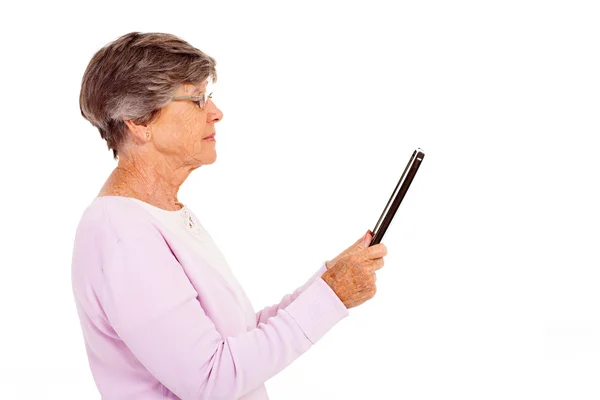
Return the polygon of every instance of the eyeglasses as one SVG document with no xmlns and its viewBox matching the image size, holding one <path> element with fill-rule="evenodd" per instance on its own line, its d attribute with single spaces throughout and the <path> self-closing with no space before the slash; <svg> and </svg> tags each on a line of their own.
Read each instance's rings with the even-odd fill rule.
<svg viewBox="0 0 600 400">
<path fill-rule="evenodd" d="M 205 107 L 207 101 L 212 98 L 213 92 L 209 93 L 207 96 L 205 92 L 203 93 L 202 93 L 198 96 L 179 96 L 173 97 L 170 99 L 174 101 L 181 100 L 190 100 L 197 104 L 199 108 L 203 110 Z"/>
</svg>

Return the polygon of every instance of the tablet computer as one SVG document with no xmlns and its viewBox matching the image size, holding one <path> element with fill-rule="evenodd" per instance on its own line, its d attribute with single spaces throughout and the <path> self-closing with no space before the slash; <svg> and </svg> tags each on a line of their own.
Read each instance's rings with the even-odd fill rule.
<svg viewBox="0 0 600 400">
<path fill-rule="evenodd" d="M 373 231 L 373 238 L 369 246 L 375 245 L 380 243 L 407 191 L 424 157 L 424 153 L 422 149 L 418 148 L 413 153 L 406 167 L 377 223 Z"/>
</svg>

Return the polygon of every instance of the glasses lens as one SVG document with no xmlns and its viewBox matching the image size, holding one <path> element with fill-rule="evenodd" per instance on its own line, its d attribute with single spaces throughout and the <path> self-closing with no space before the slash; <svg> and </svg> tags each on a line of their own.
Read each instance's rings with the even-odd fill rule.
<svg viewBox="0 0 600 400">
<path fill-rule="evenodd" d="M 211 99 L 213 95 L 213 91 L 208 94 L 205 92 L 201 94 L 200 100 L 201 108 L 204 109 L 207 102 L 210 97 Z"/>
</svg>

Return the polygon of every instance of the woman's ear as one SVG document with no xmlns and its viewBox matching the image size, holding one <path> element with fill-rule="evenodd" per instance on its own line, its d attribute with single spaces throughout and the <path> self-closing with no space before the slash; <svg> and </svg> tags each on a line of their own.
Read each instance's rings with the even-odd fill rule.
<svg viewBox="0 0 600 400">
<path fill-rule="evenodd" d="M 128 128 L 129 131 L 138 141 L 143 143 L 148 141 L 150 135 L 148 126 L 135 124 L 130 120 L 124 120 L 124 122 Z"/>
</svg>

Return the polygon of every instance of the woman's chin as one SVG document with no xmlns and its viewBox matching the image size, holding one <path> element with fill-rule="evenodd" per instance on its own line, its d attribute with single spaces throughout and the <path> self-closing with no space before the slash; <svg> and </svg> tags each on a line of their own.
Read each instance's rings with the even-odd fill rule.
<svg viewBox="0 0 600 400">
<path fill-rule="evenodd" d="M 217 156 L 216 152 L 214 152 L 210 155 L 204 155 L 202 159 L 203 165 L 208 165 L 212 164 L 216 161 L 217 157 Z"/>
</svg>

